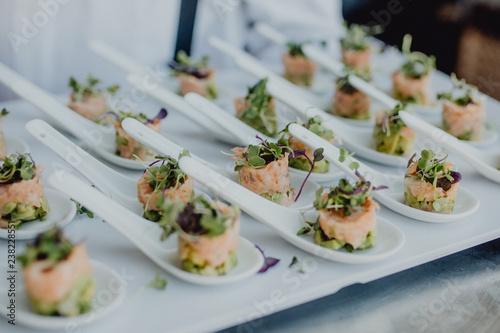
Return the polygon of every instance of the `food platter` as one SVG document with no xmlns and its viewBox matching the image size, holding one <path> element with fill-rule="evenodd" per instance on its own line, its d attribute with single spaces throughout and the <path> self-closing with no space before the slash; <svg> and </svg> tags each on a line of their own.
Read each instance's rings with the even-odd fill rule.
<svg viewBox="0 0 500 333">
<path fill-rule="evenodd" d="M 85 328 L 94 332 L 114 331 L 135 332 L 142 330 L 146 321 L 150 331 L 170 330 L 177 332 L 191 332 L 212 331 L 239 324 L 337 292 L 341 288 L 357 283 L 366 283 L 500 237 L 500 227 L 494 217 L 499 185 L 482 177 L 471 167 L 450 153 L 463 177 L 463 185 L 479 197 L 481 204 L 479 209 L 472 217 L 447 224 L 433 224 L 417 221 L 395 213 L 383 207 L 378 214 L 398 226 L 406 236 L 406 243 L 400 251 L 391 257 L 376 263 L 357 265 L 336 263 L 316 257 L 289 244 L 273 231 L 246 214 L 242 216 L 242 236 L 261 247 L 267 255 L 281 259 L 280 263 L 263 274 L 258 274 L 239 283 L 219 287 L 195 286 L 167 274 L 168 285 L 165 291 L 141 288 L 153 279 L 157 266 L 143 255 L 133 244 L 100 220 L 81 216 L 65 227 L 65 231 L 72 240 L 85 240 L 91 258 L 101 261 L 117 271 L 127 284 L 127 302 L 110 316 Z M 221 167 L 227 167 L 228 159 L 220 151 L 228 151 L 231 147 L 221 143 L 209 135 L 201 128 L 179 114 L 173 113 L 164 121 L 162 133 L 167 134 L 195 154 Z M 63 168 L 70 170 L 56 155 L 39 143 L 24 130 L 24 125 L 27 120 L 38 118 L 50 121 L 46 116 L 26 101 L 3 102 L 1 107 L 22 107 L 23 115 L 10 118 L 6 134 L 10 136 L 14 134 L 28 144 L 38 163 L 45 166 L 45 176 Z M 489 99 L 487 105 L 488 121 L 500 120 L 500 103 Z M 295 255 L 304 266 L 304 273 L 299 273 L 287 267 Z M 161 105 L 148 99 L 139 108 L 155 113 Z M 400 170 L 371 163 L 372 167 L 381 171 L 401 174 Z M 119 169 L 123 174 L 135 178 L 140 177 L 141 171 Z M 439 73 L 435 78 L 436 84 L 447 82 L 447 77 Z M 26 242 L 18 240 L 16 250 L 18 254 L 22 253 Z M 0 239 L 0 251 L 6 252 L 7 242 Z M 0 330 L 9 330 L 8 322 L 0 321 Z M 28 327 L 18 326 L 16 332 L 32 332 Z M 121 320 L 133 317 L 142 319 L 137 321 Z M 489 151 L 498 152 L 498 147 L 490 146 Z M 7 262 L 1 262 L 0 268 L 4 269 Z"/>
</svg>

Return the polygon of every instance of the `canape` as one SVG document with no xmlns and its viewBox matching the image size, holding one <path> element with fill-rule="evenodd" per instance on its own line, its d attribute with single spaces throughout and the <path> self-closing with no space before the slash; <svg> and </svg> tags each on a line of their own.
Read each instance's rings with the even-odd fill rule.
<svg viewBox="0 0 500 333">
<path fill-rule="evenodd" d="M 395 72 L 392 76 L 393 90 L 395 98 L 403 102 L 424 105 L 428 105 L 431 103 L 430 96 L 430 89 L 431 75 L 435 67 L 435 56 L 428 56 L 420 52 L 410 52 L 411 41 L 412 39 L 410 35 L 404 35 L 402 50 L 406 60 L 399 71 Z"/>
<path fill-rule="evenodd" d="M 49 316 L 74 316 L 91 311 L 91 301 L 95 292 L 95 283 L 91 275 L 92 269 L 83 243 L 73 245 L 62 233 L 60 229 L 52 229 L 36 237 L 34 244 L 28 244 L 25 253 L 17 258 L 23 265 L 24 279 L 31 306 L 36 313 Z"/>
<path fill-rule="evenodd" d="M 214 276 L 227 274 L 237 265 L 238 261 L 236 252 L 239 238 L 239 219 L 241 212 L 237 207 L 228 205 L 217 200 L 209 202 L 199 195 L 187 204 L 180 202 L 174 203 L 169 199 L 165 199 L 160 203 L 164 213 L 158 224 L 165 229 L 164 238 L 176 230 L 178 237 L 178 252 L 184 270 L 196 274 Z"/>
<path fill-rule="evenodd" d="M 232 158 L 235 163 L 235 169 L 238 173 L 239 183 L 246 188 L 259 195 L 278 204 L 285 206 L 290 206 L 293 202 L 295 197 L 295 193 L 294 189 L 290 188 L 291 182 L 290 182 L 288 166 L 288 156 L 290 152 L 284 146 L 277 144 L 264 141 L 257 145 L 249 145 L 247 148 L 237 147 L 231 150 L 235 153 Z"/>
<path fill-rule="evenodd" d="M 314 206 L 319 214 L 318 220 L 314 228 L 315 232 L 314 236 L 315 242 L 321 246 L 335 250 L 344 249 L 350 252 L 366 249 L 377 245 L 377 228 L 376 211 L 380 207 L 372 198 L 373 191 L 378 189 L 373 188 L 372 184 L 357 173 L 359 179 L 355 185 L 351 185 L 347 179 L 341 179 L 336 187 L 330 189 L 327 193 L 323 193 L 323 186 L 317 191 Z"/>
<path fill-rule="evenodd" d="M 268 136 L 273 137 L 277 137 L 277 115 L 276 117 L 274 98 L 266 92 L 267 78 L 264 78 L 252 87 L 248 87 L 248 93 L 245 97 L 233 99 L 236 110 L 236 117 L 255 129 L 260 132 Z"/>
<path fill-rule="evenodd" d="M 178 161 L 170 157 L 163 157 L 159 156 L 159 159 L 151 164 L 140 178 L 137 185 L 139 201 L 143 204 L 144 212 L 144 217 L 152 221 L 158 221 L 161 217 L 162 211 L 158 203 L 159 197 L 168 198 L 174 203 L 179 201 L 187 204 L 193 196 L 194 182 L 179 168 Z"/>
<path fill-rule="evenodd" d="M 41 219 L 50 212 L 49 204 L 45 195 L 41 174 L 43 171 L 43 167 L 34 163 L 29 154 L 20 155 L 12 154 L 4 159 L 2 167 L 0 169 L 0 210 L 1 214 L 0 223 L 0 228 L 8 228 L 12 223 L 15 227 L 19 227 L 22 222 Z"/>
<path fill-rule="evenodd" d="M 131 111 L 123 112 L 125 111 L 109 112 L 104 115 L 108 121 L 112 123 L 116 130 L 115 140 L 116 148 L 115 154 L 126 159 L 131 159 L 135 156 L 144 161 L 151 160 L 155 157 L 155 152 L 140 143 L 129 135 L 127 133 L 122 126 L 122 121 L 127 118 L 132 118 L 137 120 L 153 130 L 160 133 L 161 127 L 161 120 L 167 116 L 167 111 L 163 108 L 154 119 L 148 119 L 143 113 L 136 114 Z"/>
<path fill-rule="evenodd" d="M 278 141 L 289 147 L 294 151 L 304 150 L 304 154 L 294 157 L 289 157 L 289 166 L 296 169 L 307 171 L 311 170 L 312 161 L 314 160 L 314 150 L 313 150 L 292 136 L 285 137 L 288 133 L 288 125 L 283 131 L 285 135 Z M 308 119 L 307 123 L 297 122 L 317 135 L 321 137 L 331 144 L 337 139 L 332 131 L 324 128 L 323 124 L 323 120 L 320 116 L 316 116 Z M 325 173 L 329 171 L 329 162 L 325 159 L 316 162 L 313 167 L 312 172 L 317 173 Z"/>
<path fill-rule="evenodd" d="M 291 43 L 287 43 L 289 50 L 284 54 L 282 59 L 285 70 L 284 77 L 291 82 L 297 85 L 302 86 L 311 86 L 313 81 L 314 75 L 317 65 L 304 54 L 302 50 L 302 44 Z"/>
<path fill-rule="evenodd" d="M 178 77 L 180 85 L 180 94 L 183 96 L 188 93 L 192 92 L 197 93 L 209 99 L 213 99 L 217 98 L 218 92 L 215 82 L 214 69 L 208 66 L 209 59 L 207 56 L 203 57 L 199 60 L 195 60 L 190 57 L 182 50 L 177 53 L 175 60 L 171 61 L 169 65 L 172 69 L 173 74 Z"/>
<path fill-rule="evenodd" d="M 404 194 L 407 205 L 421 210 L 447 214 L 452 212 L 453 210 L 458 189 L 462 177 L 460 173 L 452 170 L 453 163 L 446 161 L 447 156 L 440 156 L 431 150 L 422 150 L 420 159 L 415 160 L 415 154 L 410 158 L 404 180 Z"/>
<path fill-rule="evenodd" d="M 485 121 L 485 99 L 478 96 L 478 89 L 474 86 L 466 84 L 464 79 L 459 81 L 454 73 L 452 73 L 453 89 L 448 92 L 438 94 L 438 98 L 444 100 L 442 117 L 443 121 L 443 129 L 459 139 L 464 140 L 476 141 L 481 139 Z"/>
<path fill-rule="evenodd" d="M 371 97 L 353 87 L 349 82 L 348 76 L 341 77 L 336 80 L 336 88 L 332 110 L 332 114 L 342 117 L 351 119 L 362 120 L 369 119 L 371 116 L 370 111 Z"/>
<path fill-rule="evenodd" d="M 374 145 L 377 151 L 388 154 L 401 156 L 408 155 L 413 150 L 414 142 L 416 138 L 416 132 L 407 126 L 398 115 L 399 110 L 405 109 L 400 104 L 392 110 L 388 111 L 380 111 L 375 114 L 375 125 L 373 135 Z"/>
<path fill-rule="evenodd" d="M 3 117 L 7 116 L 10 113 L 4 107 L 0 113 L 0 159 L 4 159 L 6 157 L 7 153 L 7 147 L 3 131 L 1 127 Z"/>
<path fill-rule="evenodd" d="M 346 28 L 346 35 L 340 40 L 342 53 L 342 62 L 347 66 L 352 68 L 357 72 L 370 72 L 370 60 L 372 51 L 370 45 L 367 32 L 367 28 L 361 25 L 356 24 L 352 24 Z"/>
<path fill-rule="evenodd" d="M 87 81 L 83 83 L 79 83 L 74 77 L 70 77 L 68 85 L 73 90 L 70 97 L 71 101 L 68 105 L 68 107 L 86 118 L 93 121 L 99 120 L 102 115 L 108 111 L 108 108 L 106 102 L 106 98 L 102 90 L 97 86 L 101 81 L 90 74 L 87 75 Z M 106 88 L 107 94 L 114 95 L 119 88 L 118 84 Z"/>
</svg>

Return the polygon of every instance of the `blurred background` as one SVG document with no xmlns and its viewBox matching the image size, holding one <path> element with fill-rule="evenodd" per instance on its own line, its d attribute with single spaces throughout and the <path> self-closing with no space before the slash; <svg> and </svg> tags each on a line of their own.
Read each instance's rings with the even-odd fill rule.
<svg viewBox="0 0 500 333">
<path fill-rule="evenodd" d="M 370 25 L 378 24 L 384 28 L 384 32 L 376 37 L 390 45 L 398 45 L 400 48 L 403 35 L 409 32 L 413 37 L 412 49 L 436 56 L 437 60 L 436 64 L 438 69 L 448 74 L 455 72 L 459 78 L 464 78 L 470 83 L 475 85 L 483 92 L 498 100 L 500 99 L 500 50 L 500 0 L 447 0 L 443 1 L 427 0 L 412 1 L 408 0 L 343 0 L 343 14 L 346 21 Z"/>
<path fill-rule="evenodd" d="M 213 33 L 236 45 L 246 49 L 265 61 L 279 60 L 280 55 L 273 48 L 273 44 L 252 31 L 252 24 L 257 21 L 265 22 L 298 41 L 310 39 L 319 40 L 337 40 L 330 44 L 332 54 L 338 51 L 338 37 L 342 32 L 342 20 L 384 27 L 384 32 L 376 37 L 388 44 L 400 46 L 405 32 L 414 35 L 412 49 L 436 56 L 438 69 L 448 74 L 454 72 L 496 99 L 500 99 L 500 67 L 495 65 L 500 58 L 500 25 L 496 24 L 500 16 L 500 0 L 448 0 L 444 1 L 422 0 L 336 0 L 326 1 L 276 0 L 271 2 L 262 0 L 198 0 L 192 50 L 194 56 L 210 55 L 212 64 L 219 68 L 234 66 L 231 61 L 208 45 L 207 37 Z M 166 64 L 172 57 L 178 29 L 180 0 L 161 1 L 155 0 L 133 1 L 129 0 L 85 1 L 57 0 L 30 0 L 0 1 L 0 11 L 4 16 L 0 22 L 0 60 L 37 84 L 54 93 L 66 93 L 68 76 L 83 77 L 90 71 L 107 81 L 123 78 L 123 73 L 97 58 L 87 47 L 87 41 L 94 39 L 103 40 L 145 65 Z M 0 87 L 0 101 L 17 97 L 7 89 Z"/>
</svg>

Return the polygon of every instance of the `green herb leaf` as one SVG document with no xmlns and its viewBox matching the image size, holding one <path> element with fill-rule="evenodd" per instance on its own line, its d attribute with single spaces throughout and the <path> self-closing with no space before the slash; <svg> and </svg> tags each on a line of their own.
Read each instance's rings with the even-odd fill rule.
<svg viewBox="0 0 500 333">
<path fill-rule="evenodd" d="M 165 290 L 167 285 L 167 280 L 163 278 L 160 277 L 161 273 L 161 270 L 157 270 L 155 277 L 147 286 L 147 287 L 151 288 L 155 288 L 161 290 Z"/>
</svg>

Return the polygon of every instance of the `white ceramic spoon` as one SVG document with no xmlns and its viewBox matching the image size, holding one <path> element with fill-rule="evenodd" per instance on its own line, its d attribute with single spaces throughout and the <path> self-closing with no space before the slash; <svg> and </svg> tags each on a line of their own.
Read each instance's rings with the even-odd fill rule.
<svg viewBox="0 0 500 333">
<path fill-rule="evenodd" d="M 168 154 L 172 156 L 178 156 L 184 149 L 155 132 L 134 119 L 128 119 L 124 120 L 123 127 L 128 134 L 146 146 L 160 153 L 166 154 L 177 151 L 177 154 Z M 297 201 L 292 204 L 291 208 L 299 210 L 310 208 L 315 198 L 315 193 L 320 186 L 309 178 L 305 184 L 301 194 Z M 210 169 L 229 178 L 234 182 L 238 182 L 238 174 L 232 170 L 223 169 L 200 158 L 200 157 L 190 154 L 193 158 Z M 297 194 L 305 178 L 294 173 L 290 174 L 291 188 L 295 189 Z M 279 206 L 278 205 L 273 203 L 273 205 Z"/>
<path fill-rule="evenodd" d="M 102 295 L 103 291 L 107 295 L 106 300 L 100 299 L 96 296 L 92 301 L 92 308 L 90 312 L 76 316 L 67 317 L 57 316 L 46 316 L 35 313 L 30 305 L 27 291 L 24 285 L 18 285 L 16 292 L 16 308 L 17 314 L 16 319 L 16 323 L 39 330 L 64 331 L 70 327 L 75 328 L 89 324 L 109 314 L 115 309 L 122 304 L 126 294 L 125 286 L 121 282 L 121 278 L 118 273 L 106 265 L 91 259 L 92 275 L 96 284 L 96 291 L 95 295 Z M 8 304 L 1 304 L 2 308 L 6 308 Z M 112 292 L 110 292 L 110 286 L 113 286 Z M 2 311 L 4 317 L 6 312 Z M 1 299 L 9 300 L 6 297 Z"/>
<path fill-rule="evenodd" d="M 50 212 L 45 216 L 43 220 L 39 219 L 21 223 L 19 229 L 15 231 L 15 238 L 18 240 L 24 240 L 36 238 L 37 235 L 51 229 L 56 226 L 59 227 L 63 227 L 73 220 L 76 214 L 76 205 L 67 196 L 60 192 L 49 188 L 44 188 L 44 192 L 47 198 L 50 208 Z M 0 228 L 0 238 L 8 239 L 9 235 L 9 230 Z"/>
<path fill-rule="evenodd" d="M 53 151 L 88 180 L 97 188 L 111 198 L 135 212 L 140 212 L 142 216 L 142 206 L 137 198 L 137 180 L 132 179 L 117 172 L 93 157 L 84 150 L 72 142 L 43 120 L 35 119 L 30 121 L 26 125 L 26 130 L 35 138 Z"/>
<path fill-rule="evenodd" d="M 263 256 L 253 244 L 244 238 L 240 236 L 237 252 L 238 264 L 229 274 L 221 276 L 204 276 L 187 272 L 181 269 L 181 262 L 178 257 L 176 237 L 169 237 L 167 241 L 161 242 L 161 237 L 163 229 L 155 223 L 138 216 L 81 180 L 68 173 L 63 173 L 49 177 L 49 183 L 54 187 L 65 193 L 78 202 L 93 212 L 126 237 L 146 255 L 165 271 L 178 278 L 194 284 L 209 285 L 217 285 L 235 282 L 255 274 L 263 265 Z"/>
<path fill-rule="evenodd" d="M 259 132 L 250 126 L 241 121 L 218 106 L 200 95 L 195 93 L 190 93 L 185 96 L 186 101 L 203 113 L 208 116 L 212 116 L 224 130 L 234 135 L 234 137 L 238 138 L 238 142 L 236 145 L 246 146 L 250 144 L 256 144 L 261 141 L 256 138 L 256 134 L 263 139 L 272 142 L 276 142 L 277 139 L 269 137 Z M 330 166 L 329 171 L 325 173 L 311 173 L 309 177 L 310 180 L 318 182 L 328 182 L 338 178 L 343 174 L 336 168 Z M 307 177 L 308 172 L 290 167 L 290 173 L 295 174 L 303 178 Z"/>
<path fill-rule="evenodd" d="M 267 85 L 267 89 L 271 94 L 292 108 L 307 119 L 315 116 L 319 116 L 324 120 L 323 125 L 326 128 L 332 130 L 334 134 L 340 137 L 343 145 L 360 156 L 376 163 L 393 166 L 407 165 L 407 157 L 391 155 L 376 151 L 373 146 L 373 136 L 372 138 L 373 129 L 364 127 L 354 126 L 343 121 L 312 105 L 308 102 L 296 95 L 290 93 L 288 89 L 278 81 L 270 78 Z M 249 71 L 253 72 L 256 68 L 249 62 L 237 60 L 239 65 Z"/>
<path fill-rule="evenodd" d="M 433 140 L 437 144 L 443 147 L 459 156 L 477 169 L 477 171 L 485 177 L 495 182 L 500 183 L 500 154 L 488 153 L 475 148 L 440 129 L 404 111 L 400 111 L 399 114 L 401 118 L 409 127 Z"/>
<path fill-rule="evenodd" d="M 464 218 L 474 213 L 479 207 L 479 199 L 474 195 L 460 186 L 456 197 L 455 207 L 452 213 L 448 214 L 443 214 L 419 210 L 406 205 L 404 195 L 404 176 L 395 176 L 379 172 L 365 165 L 353 158 L 350 159 L 359 163 L 358 171 L 376 187 L 383 185 L 388 186 L 388 189 L 375 191 L 374 194 L 378 201 L 388 208 L 398 213 L 421 221 L 438 223 L 449 222 Z M 322 138 L 301 126 L 292 123 L 289 128 L 291 134 L 310 147 L 314 149 L 320 147 L 324 147 L 324 156 L 330 161 L 335 164 L 351 177 L 357 179 L 355 173 L 343 163 L 339 163 L 340 150 L 336 147 L 330 144 L 323 144 Z"/>
<path fill-rule="evenodd" d="M 143 166 L 135 160 L 127 159 L 115 155 L 115 129 L 111 126 L 101 126 L 89 120 L 70 109 L 49 93 L 30 82 L 0 62 L 0 81 L 7 85 L 17 94 L 30 102 L 39 108 L 54 120 L 63 128 L 67 130 L 73 135 L 86 143 L 91 151 L 108 161 L 116 165 L 126 168 L 137 170 L 142 170 Z"/>
<path fill-rule="evenodd" d="M 398 228 L 383 218 L 377 217 L 378 223 L 378 245 L 373 248 L 353 253 L 328 249 L 315 244 L 311 235 L 303 236 L 297 236 L 297 232 L 305 225 L 299 211 L 277 205 L 265 199 L 201 164 L 192 158 L 188 157 L 182 157 L 179 162 L 182 170 L 191 177 L 213 191 L 226 200 L 236 205 L 255 218 L 268 226 L 293 245 L 305 251 L 326 259 L 343 263 L 358 264 L 372 262 L 384 259 L 396 253 L 404 244 L 405 236 Z"/>
<path fill-rule="evenodd" d="M 144 211 L 142 204 L 138 201 L 137 194 L 137 184 L 138 180 L 127 177 L 117 172 L 93 157 L 68 139 L 48 124 L 42 120 L 37 119 L 29 121 L 26 126 L 27 131 L 38 140 L 53 151 L 82 175 L 98 189 L 109 197 L 126 207 L 141 217 Z M 207 195 L 197 189 L 194 189 L 196 195 Z M 173 158 L 177 158 L 176 154 Z"/>
</svg>

